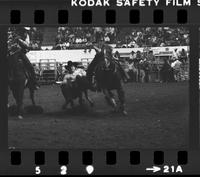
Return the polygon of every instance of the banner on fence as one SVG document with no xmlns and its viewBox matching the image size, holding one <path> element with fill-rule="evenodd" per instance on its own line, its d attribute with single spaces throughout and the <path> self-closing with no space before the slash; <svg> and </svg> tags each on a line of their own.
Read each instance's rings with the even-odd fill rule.
<svg viewBox="0 0 200 177">
<path fill-rule="evenodd" d="M 48 59 L 52 60 L 53 59 L 57 61 L 55 62 L 66 62 L 70 60 L 74 62 L 81 62 L 83 58 L 87 58 L 90 59 L 94 58 L 95 54 L 95 50 L 88 51 L 90 50 L 85 51 L 84 49 L 80 50 L 72 49 L 74 50 L 48 50 L 42 51 L 44 50 L 34 51 L 29 51 L 27 54 L 28 57 L 32 63 L 37 63 L 42 59 Z M 188 52 L 189 48 L 188 46 L 175 46 L 173 47 L 156 47 L 148 48 L 148 50 L 152 50 L 154 54 L 164 53 L 167 52 L 171 52 L 175 50 L 173 49 L 178 49 L 178 51 L 184 49 Z M 131 52 L 132 51 L 136 52 L 139 51 L 144 52 L 144 49 L 146 48 L 114 48 L 113 51 L 114 52 L 118 51 L 122 57 L 128 57 Z"/>
</svg>

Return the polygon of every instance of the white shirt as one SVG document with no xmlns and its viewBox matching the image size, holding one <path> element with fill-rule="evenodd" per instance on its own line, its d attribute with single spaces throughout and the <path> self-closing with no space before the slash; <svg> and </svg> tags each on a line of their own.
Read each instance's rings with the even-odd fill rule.
<svg viewBox="0 0 200 177">
<path fill-rule="evenodd" d="M 171 64 L 171 67 L 176 70 L 180 69 L 182 63 L 178 60 L 177 60 Z"/>
<path fill-rule="evenodd" d="M 174 50 L 173 54 L 173 58 L 176 59 L 178 59 L 179 55 L 177 50 L 176 53 Z"/>
<path fill-rule="evenodd" d="M 79 68 L 77 69 L 72 73 L 71 74 L 69 73 L 64 76 L 63 82 L 66 83 L 67 83 L 68 80 L 72 81 L 76 81 L 75 80 L 78 75 L 82 77 L 82 76 L 86 76 L 86 73 L 83 69 Z"/>
</svg>

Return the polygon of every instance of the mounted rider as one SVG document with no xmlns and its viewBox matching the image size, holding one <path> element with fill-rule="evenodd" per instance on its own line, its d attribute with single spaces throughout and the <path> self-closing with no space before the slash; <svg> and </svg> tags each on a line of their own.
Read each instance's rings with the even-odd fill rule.
<svg viewBox="0 0 200 177">
<path fill-rule="evenodd" d="M 19 27 L 12 29 L 8 34 L 8 52 L 7 56 L 9 61 L 9 65 L 10 69 L 9 74 L 9 79 L 13 80 L 13 74 L 12 70 L 13 68 L 12 57 L 20 57 L 21 61 L 22 60 L 25 70 L 27 78 L 33 85 L 36 90 L 39 88 L 39 84 L 37 82 L 36 76 L 33 65 L 30 62 L 26 55 L 26 54 L 30 49 L 31 48 L 29 45 L 29 38 L 28 31 L 31 29 L 27 27 Z"/>
<path fill-rule="evenodd" d="M 95 85 L 94 80 L 95 70 L 97 65 L 103 61 L 102 59 L 104 59 L 105 63 L 105 65 L 104 69 L 108 71 L 113 71 L 115 67 L 111 61 L 115 61 L 113 62 L 116 63 L 119 68 L 120 73 L 123 81 L 125 82 L 129 79 L 126 74 L 124 70 L 119 62 L 118 58 L 115 58 L 113 55 L 113 51 L 111 46 L 105 44 L 104 41 L 100 40 L 98 44 L 100 46 L 97 46 L 93 44 L 92 45 L 96 52 L 96 54 L 87 71 L 87 75 L 92 86 L 91 86 L 93 91 L 95 89 L 94 86 Z M 97 89 L 99 90 L 98 87 Z"/>
</svg>

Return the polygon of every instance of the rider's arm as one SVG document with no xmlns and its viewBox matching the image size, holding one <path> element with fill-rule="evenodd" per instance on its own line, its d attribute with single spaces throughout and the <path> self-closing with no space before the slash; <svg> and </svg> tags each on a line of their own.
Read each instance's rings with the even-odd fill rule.
<svg viewBox="0 0 200 177">
<path fill-rule="evenodd" d="M 63 79 L 63 83 L 67 83 L 67 78 L 68 80 L 67 74 L 66 74 Z"/>
<path fill-rule="evenodd" d="M 80 69 L 79 73 L 80 71 L 80 76 L 86 76 L 86 71 L 83 70 L 83 69 Z"/>
<path fill-rule="evenodd" d="M 101 49 L 97 48 L 99 47 L 94 46 L 93 47 L 97 53 L 101 52 Z"/>
<path fill-rule="evenodd" d="M 74 80 L 74 76 L 71 74 L 66 74 L 63 79 L 63 83 L 67 83 L 69 79 L 70 80 Z"/>
<path fill-rule="evenodd" d="M 28 43 L 21 39 L 18 39 L 18 43 L 20 46 L 21 47 L 27 49 L 31 48 L 30 47 Z"/>
<path fill-rule="evenodd" d="M 116 58 L 114 54 L 113 56 L 113 59 L 118 60 L 120 59 L 117 57 Z"/>
</svg>

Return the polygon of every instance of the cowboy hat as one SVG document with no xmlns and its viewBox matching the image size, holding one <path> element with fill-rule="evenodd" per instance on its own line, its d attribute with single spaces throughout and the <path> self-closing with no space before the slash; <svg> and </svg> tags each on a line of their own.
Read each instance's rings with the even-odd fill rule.
<svg viewBox="0 0 200 177">
<path fill-rule="evenodd" d="M 28 31 L 32 28 L 29 27 L 25 27 L 23 28 Z"/>
</svg>

